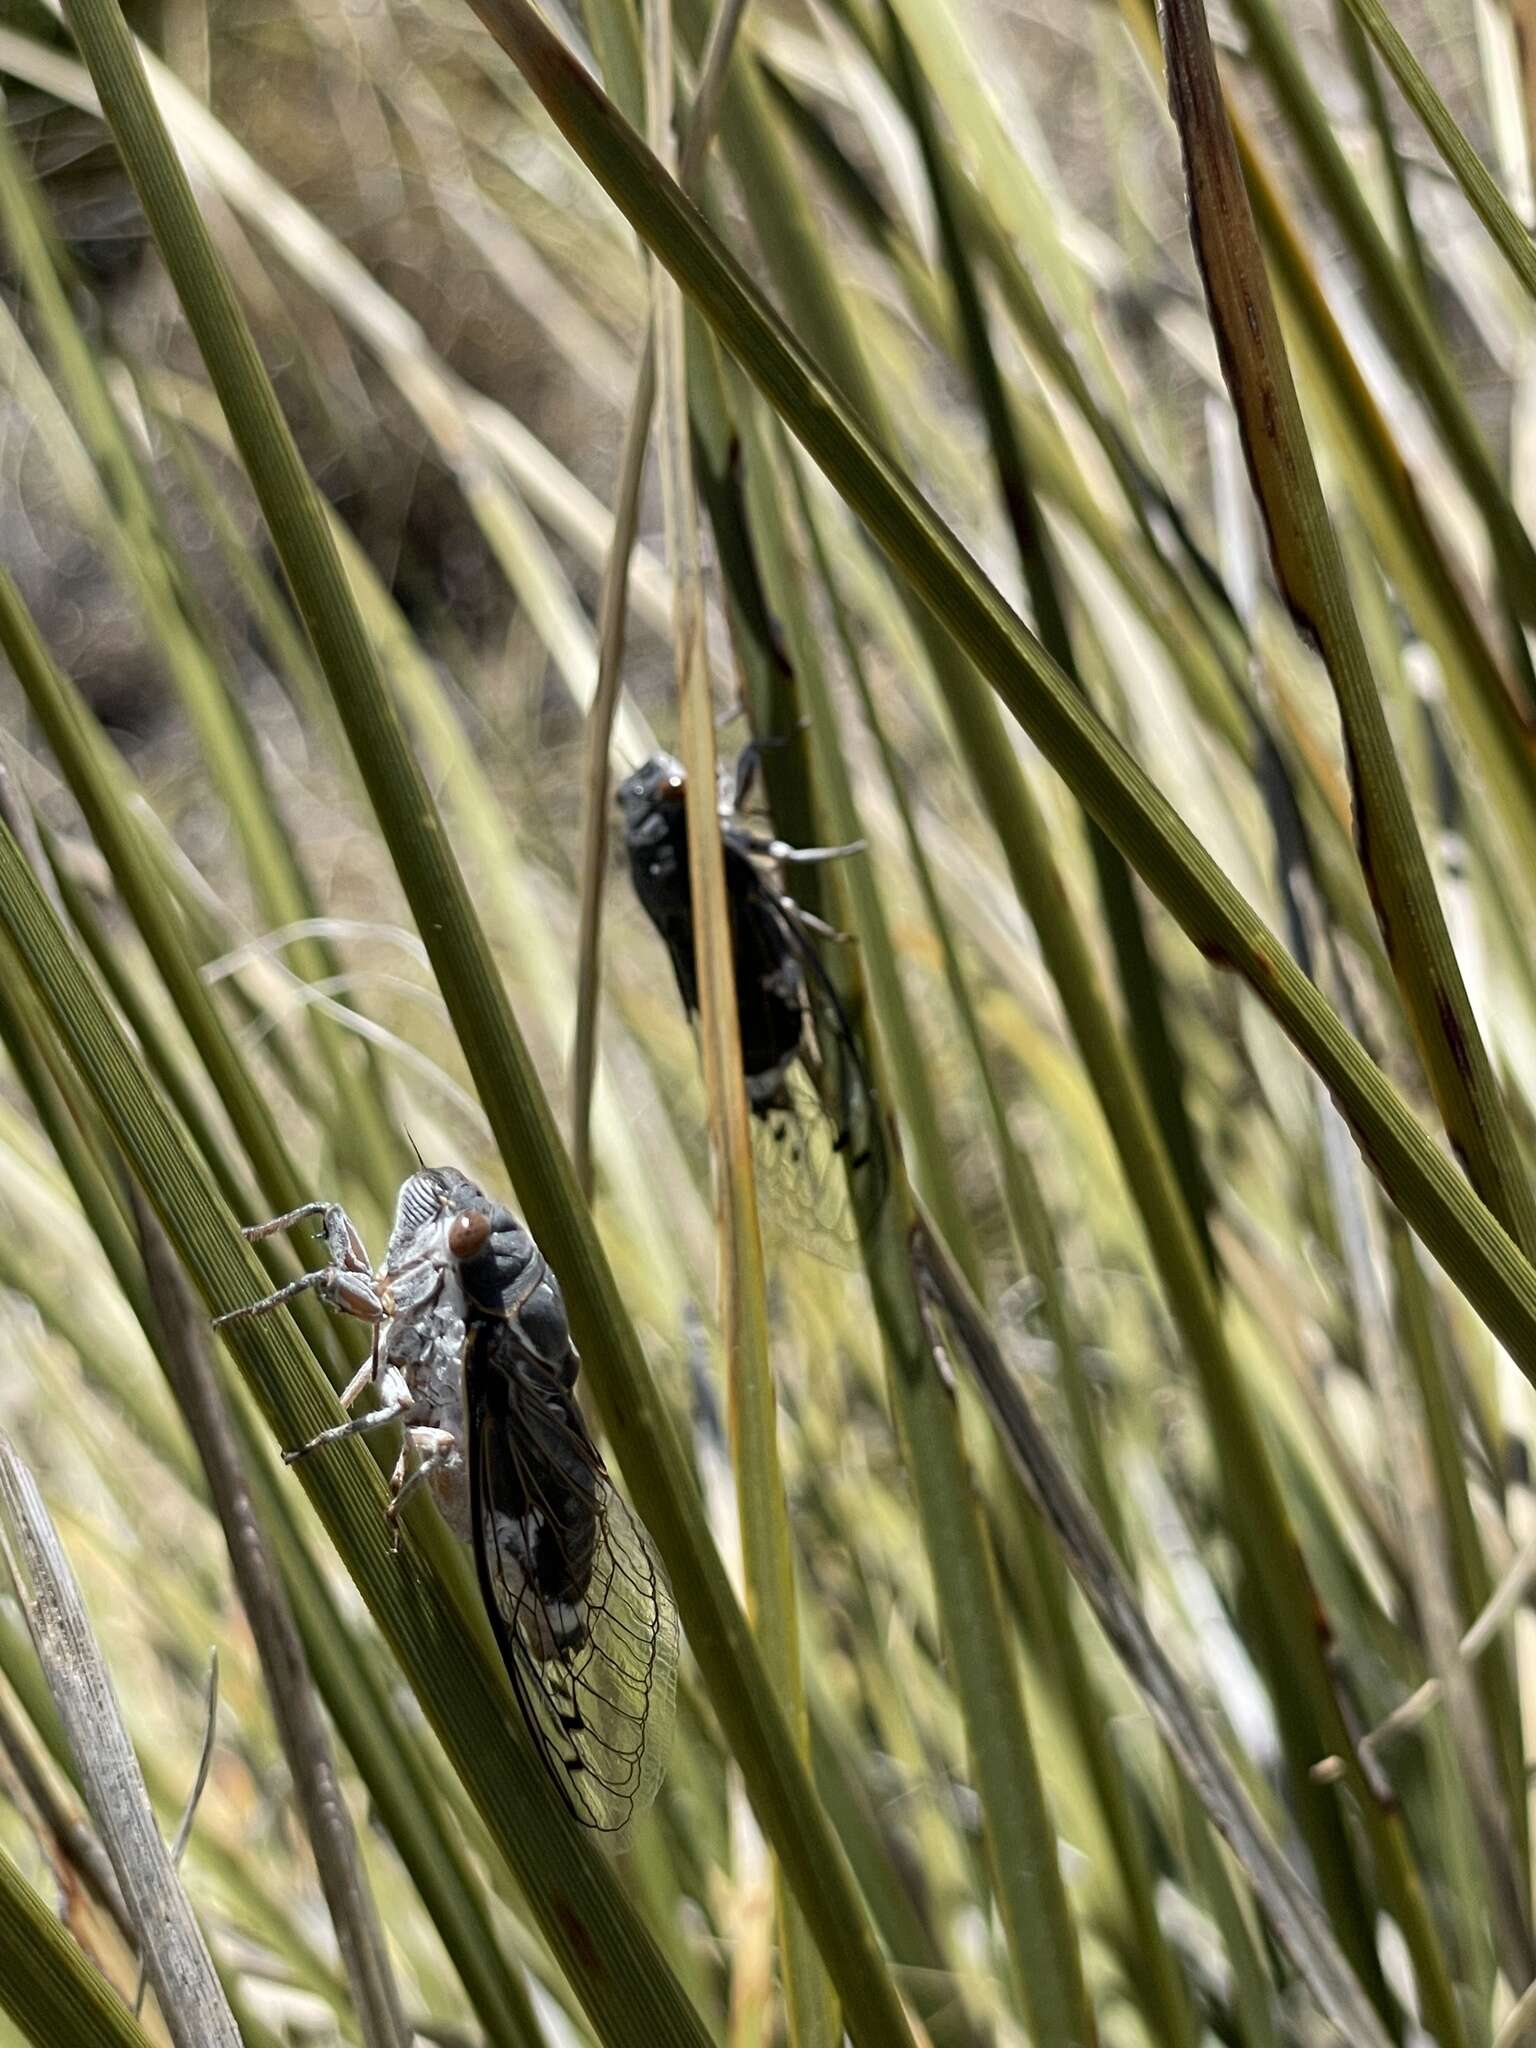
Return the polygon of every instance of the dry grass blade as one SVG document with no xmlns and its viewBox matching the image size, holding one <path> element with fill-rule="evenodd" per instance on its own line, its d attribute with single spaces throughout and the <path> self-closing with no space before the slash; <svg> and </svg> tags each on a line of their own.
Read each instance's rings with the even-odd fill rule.
<svg viewBox="0 0 1536 2048">
<path fill-rule="evenodd" d="M 1282 596 L 1302 636 L 1321 653 L 1337 696 L 1345 735 L 1358 852 L 1386 948 L 1447 1132 L 1481 1195 L 1529 1255 L 1536 1252 L 1536 1202 L 1450 940 L 1351 599 L 1342 557 L 1326 507 L 1302 417 L 1200 0 L 1160 0 L 1159 16 L 1168 68 L 1169 96 L 1184 155 L 1193 239 L 1224 375 L 1233 401 Z"/>
<path fill-rule="evenodd" d="M 775 1685 L 804 1752 L 808 1752 L 808 1727 L 801 1678 L 793 1560 L 777 1438 L 778 1412 L 769 1352 L 766 1276 L 742 1056 L 741 1003 L 759 992 L 736 987 L 734 922 L 719 821 L 719 780 L 700 527 L 690 442 L 689 365 L 682 294 L 662 266 L 655 264 L 652 291 L 661 478 L 669 557 L 674 579 L 674 638 L 688 838 L 688 867 L 717 1232 L 720 1325 L 725 1349 L 730 1433 L 748 1608 Z M 830 2048 L 842 2035 L 832 1994 L 804 1915 L 779 1873 L 777 1885 L 785 2004 L 795 2048 Z M 644 12 L 648 128 L 652 145 L 669 166 L 674 158 L 673 93 L 675 58 L 670 0 L 648 0 Z M 718 91 L 734 15 L 713 46 L 721 53 L 711 94 Z M 695 120 L 697 162 L 709 128 Z"/>
<path fill-rule="evenodd" d="M 206 1788 L 217 1738 L 219 1695 L 219 1673 L 218 1654 L 216 1646 L 209 1655 L 203 1738 L 192 1783 L 188 1791 L 170 1848 L 171 1865 L 179 1872 L 195 1823 L 199 1805 Z M 148 1981 L 147 1968 L 141 1958 L 133 2005 L 135 2016 L 141 2014 Z"/>
<path fill-rule="evenodd" d="M 5 1547 L 13 1581 L 74 1754 L 89 1805 L 138 1933 L 141 1955 L 176 2048 L 241 2048 L 240 2035 L 198 1925 L 151 1811 L 144 1781 L 74 1576 L 35 1481 L 7 1438 L 0 1434 L 0 1506 L 3 1510 Z"/>
<path fill-rule="evenodd" d="M 654 315 L 647 327 L 631 398 L 617 474 L 612 532 L 598 612 L 599 664 L 597 686 L 588 715 L 585 758 L 576 1028 L 571 1081 L 572 1166 L 589 1199 L 592 1189 L 590 1118 L 596 1067 L 602 908 L 609 847 L 609 763 L 626 647 L 630 561 L 638 528 L 640 497 L 657 383 Z M 748 0 L 718 0 L 680 155 L 678 174 L 682 189 L 691 191 L 708 152 L 735 41 Z"/>
<path fill-rule="evenodd" d="M 1238 1860 L 1270 1925 L 1328 2020 L 1363 2048 L 1387 2048 L 1388 2035 L 1336 1942 L 1322 1908 L 1281 1853 L 1211 1733 L 1209 1723 L 1172 1665 L 1095 1517 L 1040 1429 L 962 1278 L 927 1231 L 919 1225 L 912 1242 L 915 1265 L 990 1413 L 1006 1448 L 1037 1509 L 1054 1529 L 1077 1582 L 1195 1794 Z"/>
<path fill-rule="evenodd" d="M 162 1359 L 198 1451 L 225 1537 L 233 1575 L 256 1643 L 292 1782 L 352 1990 L 354 2006 L 366 2048 L 407 2048 L 410 2036 L 359 1848 L 340 1784 L 335 1757 L 292 1613 L 250 1494 L 201 1317 L 154 1213 L 135 1191 L 135 1214 L 161 1335 Z"/>
</svg>

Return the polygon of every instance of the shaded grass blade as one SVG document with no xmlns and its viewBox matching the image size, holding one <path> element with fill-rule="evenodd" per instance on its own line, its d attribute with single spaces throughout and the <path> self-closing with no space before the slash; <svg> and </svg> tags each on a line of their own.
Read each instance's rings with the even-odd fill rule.
<svg viewBox="0 0 1536 2048">
<path fill-rule="evenodd" d="M 669 1421 L 659 1408 L 640 1349 L 577 1193 L 570 1168 L 429 790 L 394 711 L 345 580 L 326 521 L 144 79 L 128 31 L 112 0 L 81 0 L 68 17 L 184 305 L 266 517 L 435 967 L 463 1049 L 536 1237 L 559 1273 L 580 1347 L 637 1503 L 667 1562 L 690 1641 L 713 1677 L 715 1703 L 729 1729 L 762 1819 L 784 1855 L 798 1892 L 815 1896 L 817 1930 L 856 2038 L 900 2040 L 907 2030 L 853 1889 L 711 1544 Z M 662 1969 L 657 1999 L 680 2000 Z M 569 1932 L 554 1945 L 569 1957 Z"/>
</svg>

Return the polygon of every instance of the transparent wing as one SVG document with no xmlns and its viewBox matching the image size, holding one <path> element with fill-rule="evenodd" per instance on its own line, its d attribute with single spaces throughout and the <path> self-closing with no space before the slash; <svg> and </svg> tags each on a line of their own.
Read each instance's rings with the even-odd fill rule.
<svg viewBox="0 0 1536 2048">
<path fill-rule="evenodd" d="M 671 1743 L 679 1628 L 666 1577 L 649 1537 L 613 1486 L 580 1426 L 570 1441 L 580 1446 L 583 1471 L 573 1479 L 569 1460 L 552 1461 L 536 1439 L 519 1434 L 515 1408 L 504 1414 L 484 1394 L 486 1375 L 498 1369 L 482 1361 L 471 1373 L 472 1517 L 477 1570 L 494 1633 L 536 1751 L 574 1817 L 620 1849 L 660 1788 Z"/>
<path fill-rule="evenodd" d="M 809 1070 L 798 1060 L 786 1071 L 779 1099 L 753 1115 L 752 1134 L 766 1228 L 779 1231 L 813 1255 L 843 1266 L 857 1264 L 858 1224 L 842 1159 L 840 1126 L 824 1104 Z"/>
<path fill-rule="evenodd" d="M 820 956 L 818 941 L 791 900 L 775 893 L 765 881 L 776 918 L 800 964 L 808 1027 L 802 1054 L 786 1072 L 778 1100 L 762 1108 L 754 1119 L 754 1137 L 760 1177 L 769 1193 L 768 1216 L 812 1253 L 845 1264 L 853 1261 L 861 1228 L 878 1212 L 889 1179 L 885 1143 L 877 1101 L 844 1006 Z"/>
</svg>

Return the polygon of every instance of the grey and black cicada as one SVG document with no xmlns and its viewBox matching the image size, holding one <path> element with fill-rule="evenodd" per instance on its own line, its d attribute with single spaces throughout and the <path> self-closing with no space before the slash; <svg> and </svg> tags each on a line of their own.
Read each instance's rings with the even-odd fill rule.
<svg viewBox="0 0 1536 2048">
<path fill-rule="evenodd" d="M 844 936 L 796 903 L 781 886 L 780 871 L 787 864 L 827 861 L 860 850 L 854 847 L 801 849 L 752 829 L 742 814 L 757 755 L 749 746 L 732 777 L 723 775 L 718 806 L 732 939 L 743 1070 L 750 1108 L 762 1137 L 756 1149 L 791 1223 L 818 1248 L 851 1237 L 858 1218 L 875 1213 L 885 1188 L 885 1156 L 876 1099 L 849 1017 L 818 949 Z M 641 904 L 667 947 L 682 1002 L 691 1019 L 699 1009 L 683 767 L 675 758 L 662 752 L 645 763 L 617 788 L 632 882 Z"/>
<path fill-rule="evenodd" d="M 575 1818 L 620 1845 L 658 1791 L 669 1749 L 678 1647 L 677 1620 L 665 1575 L 648 1536 L 612 1484 L 575 1397 L 579 1365 L 557 1279 L 522 1223 L 454 1167 L 414 1172 L 400 1190 L 385 1260 L 373 1270 L 358 1232 L 342 1208 L 318 1200 L 245 1232 L 256 1240 L 318 1215 L 330 1263 L 220 1321 L 266 1312 L 310 1288 L 329 1306 L 374 1325 L 372 1353 L 340 1398 L 347 1409 L 372 1385 L 379 1405 L 285 1454 L 289 1463 L 347 1436 L 402 1422 L 406 1432 L 391 1484 L 390 1519 L 417 1487 L 427 1486 L 454 1534 L 471 1545 L 493 1632 L 538 1755 Z"/>
</svg>

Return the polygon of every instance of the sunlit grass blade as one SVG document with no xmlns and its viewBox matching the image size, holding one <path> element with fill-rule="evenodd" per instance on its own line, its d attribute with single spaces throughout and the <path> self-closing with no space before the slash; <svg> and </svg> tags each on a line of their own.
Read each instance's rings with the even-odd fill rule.
<svg viewBox="0 0 1536 2048">
<path fill-rule="evenodd" d="M 685 790 L 692 942 L 698 979 L 699 1028 L 708 1110 L 718 1267 L 718 1315 L 724 1353 L 728 1417 L 747 1605 L 765 1660 L 804 1754 L 809 1754 L 794 1577 L 778 1443 L 777 1399 L 770 1362 L 765 1266 L 742 1056 L 741 1004 L 762 994 L 736 985 L 732 914 L 720 826 L 714 695 L 706 636 L 706 597 L 689 428 L 688 366 L 683 301 L 675 283 L 655 265 L 652 292 L 660 468 L 668 550 L 674 581 L 674 645 Z M 818 1960 L 806 1918 L 779 1878 L 780 1965 L 790 2037 L 796 2048 L 832 2048 L 841 2032 L 831 1988 Z M 648 134 L 662 159 L 675 167 L 673 18 L 669 0 L 648 0 L 644 11 Z"/>
<path fill-rule="evenodd" d="M 489 25 L 538 87 L 571 139 L 802 440 L 895 558 L 924 601 L 953 628 L 1000 696 L 1208 957 L 1241 973 L 1335 1093 L 1383 1183 L 1426 1242 L 1530 1372 L 1536 1375 L 1536 1273 L 1423 1132 L 1403 1101 L 1127 753 L 1081 705 L 1067 683 L 903 474 L 875 446 L 754 289 L 537 17 L 518 0 L 485 0 Z"/>
<path fill-rule="evenodd" d="M 355 1452 L 306 1462 L 304 1480 L 503 1852 L 516 1869 L 576 1990 L 609 2042 L 674 2039 L 701 2042 L 707 2038 L 624 1898 L 616 1876 L 595 1844 L 573 1828 L 530 1752 L 515 1746 L 506 1688 L 493 1679 L 484 1645 L 414 1552 L 391 1549 L 382 1482 L 366 1452 Z M 206 1307 L 219 1312 L 260 1297 L 266 1283 L 207 1173 L 150 1089 L 8 835 L 0 839 L 0 914 L 125 1156 L 153 1205 Z M 287 1444 L 307 1442 L 328 1421 L 322 1384 L 291 1323 L 269 1320 L 234 1324 L 231 1344 L 270 1421 Z M 598 1941 L 633 1960 L 610 1975 L 589 1970 L 584 1960 Z"/>
<path fill-rule="evenodd" d="M 357 758 L 365 785 L 418 920 L 464 1053 L 534 1233 L 559 1274 L 582 1353 L 637 1504 L 664 1554 L 694 1650 L 715 1678 L 714 1703 L 728 1725 L 761 1818 L 784 1855 L 797 1891 L 815 1890 L 817 1932 L 855 2037 L 888 2038 L 903 2025 L 852 1888 L 793 1749 L 786 1718 L 762 1677 L 746 1626 L 710 1542 L 670 1424 L 655 1396 L 638 1344 L 575 1188 L 567 1160 L 430 793 L 387 695 L 321 509 L 150 95 L 128 33 L 109 0 L 86 0 L 70 19 L 191 321 Z"/>
<path fill-rule="evenodd" d="M 598 615 L 599 674 L 588 719 L 583 800 L 582 860 L 575 1040 L 572 1053 L 571 1114 L 573 1164 L 578 1183 L 591 1199 L 591 1097 L 595 1079 L 602 911 L 609 844 L 609 763 L 627 636 L 629 570 L 638 526 L 640 497 L 657 389 L 655 317 L 648 323 L 635 378 L 616 477 L 612 538 L 603 576 Z M 691 190 L 707 153 L 746 0 L 717 0 L 694 100 L 689 110 L 677 170 L 683 190 Z"/>
</svg>

